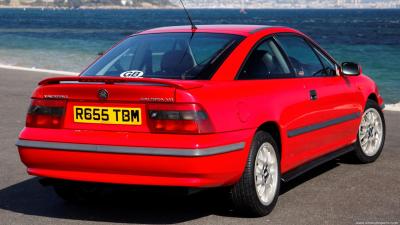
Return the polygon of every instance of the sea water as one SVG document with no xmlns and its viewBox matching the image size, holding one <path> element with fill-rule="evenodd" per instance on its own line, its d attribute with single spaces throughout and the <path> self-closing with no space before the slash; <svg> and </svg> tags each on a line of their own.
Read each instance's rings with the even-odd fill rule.
<svg viewBox="0 0 400 225">
<path fill-rule="evenodd" d="M 104 51 L 126 36 L 141 30 L 155 27 L 188 24 L 186 16 L 182 10 L 94 10 L 37 9 L 0 9 L 0 64 L 77 72 L 82 70 L 97 57 L 98 53 Z M 400 103 L 400 10 L 361 10 L 357 9 L 337 10 L 248 10 L 246 14 L 241 14 L 238 10 L 190 9 L 195 24 L 262 24 L 276 26 L 288 26 L 301 30 L 313 38 L 324 48 L 330 52 L 337 61 L 353 61 L 362 64 L 364 73 L 374 78 L 378 85 L 387 103 Z"/>
</svg>

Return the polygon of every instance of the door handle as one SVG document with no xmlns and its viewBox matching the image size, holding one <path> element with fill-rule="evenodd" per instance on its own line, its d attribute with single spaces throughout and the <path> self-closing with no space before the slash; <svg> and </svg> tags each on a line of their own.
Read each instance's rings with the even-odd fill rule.
<svg viewBox="0 0 400 225">
<path fill-rule="evenodd" d="M 318 97 L 317 94 L 316 90 L 310 90 L 310 100 L 315 101 L 313 100 L 317 100 Z"/>
</svg>

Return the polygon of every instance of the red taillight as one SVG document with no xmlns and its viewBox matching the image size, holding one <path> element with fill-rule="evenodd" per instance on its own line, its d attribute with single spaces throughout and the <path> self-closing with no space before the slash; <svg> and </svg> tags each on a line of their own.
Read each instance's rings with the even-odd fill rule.
<svg viewBox="0 0 400 225">
<path fill-rule="evenodd" d="M 150 130 L 155 133 L 181 133 L 196 134 L 213 133 L 213 127 L 207 114 L 199 105 L 195 104 L 150 104 L 148 107 L 148 122 Z"/>
<path fill-rule="evenodd" d="M 53 100 L 37 99 L 33 99 L 30 106 L 27 114 L 26 123 L 26 127 L 49 128 L 60 128 L 62 125 L 65 109 L 66 104 L 66 100 Z"/>
</svg>

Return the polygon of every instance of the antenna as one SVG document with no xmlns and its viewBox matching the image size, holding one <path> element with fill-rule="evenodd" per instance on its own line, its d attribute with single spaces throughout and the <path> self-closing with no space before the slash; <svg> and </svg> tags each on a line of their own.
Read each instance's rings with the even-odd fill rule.
<svg viewBox="0 0 400 225">
<path fill-rule="evenodd" d="M 197 28 L 193 22 L 190 15 L 185 6 L 182 0 L 180 0 L 180 4 L 181 3 L 184 10 L 186 14 L 191 25 L 192 32 L 193 31 L 197 30 Z"/>
</svg>

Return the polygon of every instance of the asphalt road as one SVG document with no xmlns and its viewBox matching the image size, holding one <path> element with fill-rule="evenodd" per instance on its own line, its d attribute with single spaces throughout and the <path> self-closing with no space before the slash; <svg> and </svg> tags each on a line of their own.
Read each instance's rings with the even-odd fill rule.
<svg viewBox="0 0 400 225">
<path fill-rule="evenodd" d="M 262 218 L 239 218 L 233 214 L 218 192 L 204 192 L 188 196 L 178 195 L 173 191 L 154 190 L 141 192 L 131 192 L 121 191 L 113 193 L 93 204 L 75 204 L 65 203 L 56 196 L 50 187 L 43 187 L 37 183 L 37 179 L 26 174 L 25 168 L 19 159 L 15 145 L 18 133 L 23 126 L 29 97 L 37 82 L 49 74 L 43 74 L 0 69 L 0 185 L 0 225 L 16 224 L 20 225 L 53 224 L 114 224 L 129 223 L 165 224 L 178 223 L 203 224 L 322 224 L 330 225 L 337 224 L 400 224 L 400 112 L 385 112 L 387 123 L 387 141 L 382 155 L 374 164 L 360 165 L 345 157 L 331 162 L 317 168 L 284 186 L 275 210 L 269 216 Z"/>
</svg>

